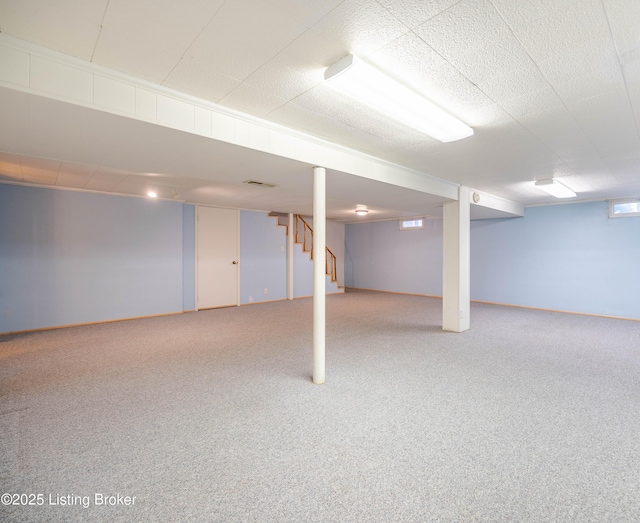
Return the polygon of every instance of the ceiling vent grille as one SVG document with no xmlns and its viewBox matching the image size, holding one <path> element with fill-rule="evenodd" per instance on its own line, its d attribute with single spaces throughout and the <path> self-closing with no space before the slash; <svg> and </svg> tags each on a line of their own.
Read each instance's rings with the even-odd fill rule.
<svg viewBox="0 0 640 523">
<path fill-rule="evenodd" d="M 256 186 L 266 188 L 271 188 L 276 187 L 276 185 L 254 180 L 246 180 L 242 182 L 249 185 Z"/>
</svg>

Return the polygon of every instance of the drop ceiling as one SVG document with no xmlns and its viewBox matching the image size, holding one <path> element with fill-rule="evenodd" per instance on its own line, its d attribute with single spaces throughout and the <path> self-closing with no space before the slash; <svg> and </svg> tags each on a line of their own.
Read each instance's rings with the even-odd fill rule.
<svg viewBox="0 0 640 523">
<path fill-rule="evenodd" d="M 640 196 L 640 3 L 636 0 L 438 0 L 434 1 L 386 0 L 301 1 L 297 0 L 60 0 L 0 0 L 0 31 L 5 34 L 303 132 L 430 175 L 526 205 L 556 203 L 533 185 L 534 180 L 556 177 L 579 194 L 578 200 Z M 23 146 L 19 132 L 1 134 L 0 176 L 5 180 L 135 194 L 153 184 L 163 197 L 226 206 L 309 213 L 311 202 L 311 173 L 308 165 L 240 148 L 129 119 L 0 88 L 2 109 L 25 106 L 30 119 L 44 121 L 38 136 L 26 130 L 29 148 Z M 408 129 L 343 97 L 322 83 L 323 70 L 348 53 L 358 55 L 404 81 L 473 127 L 475 136 L 445 145 Z M 356 203 L 378 209 L 368 219 L 431 213 L 443 199 L 336 172 L 329 172 L 329 215 L 346 222 Z M 272 189 L 243 186 L 240 181 L 251 178 L 279 185 Z M 44 124 L 52 114 L 58 118 L 56 127 Z"/>
</svg>

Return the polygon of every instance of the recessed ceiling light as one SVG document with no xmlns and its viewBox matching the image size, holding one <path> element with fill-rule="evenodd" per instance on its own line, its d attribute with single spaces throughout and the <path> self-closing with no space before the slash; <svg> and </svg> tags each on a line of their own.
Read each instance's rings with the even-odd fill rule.
<svg viewBox="0 0 640 523">
<path fill-rule="evenodd" d="M 454 141 L 473 135 L 473 129 L 408 87 L 393 79 L 373 66 L 351 55 L 348 55 L 325 70 L 324 78 L 327 84 L 360 102 L 365 104 L 378 111 L 442 142 Z"/>
<path fill-rule="evenodd" d="M 544 180 L 539 180 L 535 182 L 535 186 L 545 191 L 553 196 L 557 198 L 571 198 L 577 196 L 575 192 L 556 180 L 554 179 L 548 179 Z"/>
<path fill-rule="evenodd" d="M 151 190 L 147 192 L 147 196 L 151 198 L 155 198 L 157 197 L 157 193 L 155 191 Z"/>
</svg>

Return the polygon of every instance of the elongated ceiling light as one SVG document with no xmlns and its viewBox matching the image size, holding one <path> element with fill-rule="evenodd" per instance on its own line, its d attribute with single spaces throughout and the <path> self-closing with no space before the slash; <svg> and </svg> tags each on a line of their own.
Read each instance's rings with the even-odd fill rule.
<svg viewBox="0 0 640 523">
<path fill-rule="evenodd" d="M 448 113 L 411 89 L 391 78 L 376 68 L 352 55 L 348 55 L 325 70 L 324 78 L 329 85 L 360 102 L 365 104 L 378 111 L 442 142 L 450 142 L 473 135 L 473 129 Z"/>
<path fill-rule="evenodd" d="M 564 185 L 557 181 L 553 179 L 547 179 L 545 180 L 539 180 L 535 182 L 536 187 L 540 188 L 553 196 L 557 198 L 568 198 L 577 197 L 576 193 Z"/>
</svg>

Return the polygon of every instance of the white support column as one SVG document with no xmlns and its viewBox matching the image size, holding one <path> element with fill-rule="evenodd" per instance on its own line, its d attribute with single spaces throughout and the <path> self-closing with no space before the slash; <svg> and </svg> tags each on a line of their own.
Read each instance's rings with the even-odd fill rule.
<svg viewBox="0 0 640 523">
<path fill-rule="evenodd" d="M 325 261 L 326 255 L 326 170 L 322 167 L 314 167 L 313 192 L 313 265 L 314 283 L 313 306 L 313 383 L 320 384 L 325 383 L 325 312 L 326 290 L 325 286 L 326 274 Z"/>
<path fill-rule="evenodd" d="M 470 209 L 469 188 L 461 186 L 459 190 L 459 201 L 445 202 L 443 208 L 443 331 L 461 332 L 470 329 Z"/>
<path fill-rule="evenodd" d="M 294 245 L 295 225 L 294 214 L 289 212 L 288 217 L 288 225 L 287 248 L 287 300 L 293 300 L 294 296 L 294 269 L 293 265 L 294 261 Z"/>
</svg>

